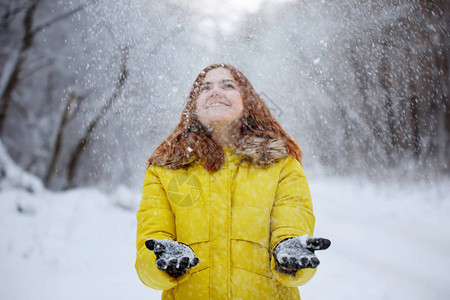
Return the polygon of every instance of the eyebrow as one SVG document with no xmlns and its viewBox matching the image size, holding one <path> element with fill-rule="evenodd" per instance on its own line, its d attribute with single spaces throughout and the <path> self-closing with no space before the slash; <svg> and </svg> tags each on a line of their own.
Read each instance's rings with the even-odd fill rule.
<svg viewBox="0 0 450 300">
<path fill-rule="evenodd" d="M 224 83 L 229 82 L 231 82 L 235 84 L 237 83 L 233 80 L 231 79 L 224 79 L 220 82 Z M 212 83 L 213 82 L 204 82 L 200 85 L 208 85 Z"/>
</svg>

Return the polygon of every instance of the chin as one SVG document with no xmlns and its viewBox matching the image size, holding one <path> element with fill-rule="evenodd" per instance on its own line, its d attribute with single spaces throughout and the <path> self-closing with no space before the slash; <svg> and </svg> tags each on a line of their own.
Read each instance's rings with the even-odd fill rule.
<svg viewBox="0 0 450 300">
<path fill-rule="evenodd" d="M 213 112 L 209 112 L 208 114 L 204 115 L 201 121 L 203 124 L 207 124 L 212 125 L 215 123 L 230 123 L 234 121 L 235 120 L 240 118 L 240 116 L 237 116 L 237 117 L 233 114 L 228 113 L 226 112 L 222 112 L 217 111 Z"/>
<path fill-rule="evenodd" d="M 217 124 L 223 123 L 227 123 L 231 122 L 227 119 L 221 119 L 217 118 L 219 119 L 212 119 L 208 120 L 208 124 L 212 125 Z"/>
<path fill-rule="evenodd" d="M 209 118 L 206 123 L 210 125 L 219 124 L 223 124 L 230 123 L 234 120 L 229 119 L 231 118 L 223 117 L 216 117 L 214 118 Z"/>
<path fill-rule="evenodd" d="M 213 113 L 208 116 L 209 121 L 214 122 L 222 121 L 226 121 L 230 119 L 228 115 L 228 114 L 217 112 L 219 113 Z"/>
</svg>

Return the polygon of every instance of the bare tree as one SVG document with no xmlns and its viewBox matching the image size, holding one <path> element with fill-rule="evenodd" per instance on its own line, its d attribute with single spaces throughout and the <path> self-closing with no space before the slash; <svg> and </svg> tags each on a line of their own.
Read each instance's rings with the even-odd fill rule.
<svg viewBox="0 0 450 300">
<path fill-rule="evenodd" d="M 95 2 L 96 1 L 91 1 L 85 4 L 81 5 L 42 24 L 35 26 L 34 16 L 38 6 L 42 0 L 33 0 L 25 9 L 25 15 L 22 22 L 23 24 L 23 36 L 19 47 L 12 55 L 10 67 L 2 72 L 2 77 L 0 81 L 6 83 L 0 87 L 0 97 L 1 101 L 0 112 L 0 135 L 2 135 L 5 121 L 7 114 L 8 108 L 10 105 L 12 95 L 21 80 L 19 76 L 23 70 L 24 64 L 27 58 L 27 52 L 32 48 L 35 37 L 38 33 L 62 20 L 66 19 L 86 8 L 86 6 Z"/>
<path fill-rule="evenodd" d="M 72 152 L 70 156 L 68 167 L 67 180 L 67 184 L 66 188 L 70 188 L 74 186 L 73 181 L 78 165 L 80 159 L 82 154 L 85 150 L 88 144 L 91 140 L 94 132 L 100 121 L 102 121 L 110 110 L 113 105 L 119 98 L 126 82 L 128 77 L 128 72 L 127 63 L 129 55 L 129 48 L 126 46 L 120 46 L 120 69 L 119 73 L 113 94 L 109 98 L 93 119 L 90 122 L 85 132 L 82 137 L 77 143 L 76 147 Z"/>
<path fill-rule="evenodd" d="M 412 161 L 432 172 L 443 168 L 449 170 L 450 164 L 450 135 L 448 118 L 450 109 L 448 91 L 450 84 L 448 76 L 449 64 L 449 37 L 450 1 L 429 0 L 416 2 L 404 1 L 394 1 L 365 2 L 357 6 L 351 5 L 351 1 L 329 1 L 323 5 L 325 22 L 318 21 L 318 25 L 327 28 L 330 32 L 322 31 L 309 35 L 303 31 L 305 24 L 289 31 L 289 36 L 300 37 L 290 41 L 294 58 L 292 66 L 296 66 L 296 76 L 306 73 L 323 93 L 330 105 L 312 109 L 320 112 L 320 119 L 311 116 L 311 123 L 322 123 L 322 118 L 334 124 L 320 127 L 316 143 L 317 147 L 324 147 L 323 137 L 327 136 L 328 143 L 341 146 L 338 155 L 328 155 L 329 149 L 315 149 L 317 153 L 324 153 L 326 157 L 325 163 L 338 172 L 342 172 L 342 161 L 353 162 L 347 166 L 349 172 L 358 165 L 372 171 L 373 166 L 388 168 Z M 289 14 L 293 20 L 303 20 L 308 17 L 307 24 L 321 20 L 315 5 L 310 4 L 296 8 L 292 5 Z M 331 11 L 338 7 L 340 12 L 349 12 L 349 17 L 344 20 L 339 16 L 335 16 Z M 318 44 L 328 40 L 328 47 L 318 47 L 312 50 L 302 46 Z M 317 56 L 317 61 L 312 66 L 305 63 L 314 61 Z M 311 6 L 312 16 L 307 15 Z M 281 37 L 278 43 L 284 44 Z"/>
</svg>

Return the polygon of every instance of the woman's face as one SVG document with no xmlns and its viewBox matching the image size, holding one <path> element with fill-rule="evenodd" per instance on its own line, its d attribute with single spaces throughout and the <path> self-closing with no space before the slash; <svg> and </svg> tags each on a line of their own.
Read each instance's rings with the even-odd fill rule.
<svg viewBox="0 0 450 300">
<path fill-rule="evenodd" d="M 206 126 L 220 123 L 220 124 L 233 122 L 241 117 L 243 112 L 243 100 L 240 93 L 240 89 L 229 70 L 224 68 L 217 68 L 208 72 L 205 77 L 203 82 L 200 87 L 200 93 L 196 101 L 196 109 L 198 118 L 201 123 Z"/>
</svg>

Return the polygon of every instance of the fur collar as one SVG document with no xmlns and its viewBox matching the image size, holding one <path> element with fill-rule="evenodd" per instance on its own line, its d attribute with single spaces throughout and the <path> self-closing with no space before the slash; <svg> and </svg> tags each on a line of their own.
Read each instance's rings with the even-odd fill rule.
<svg viewBox="0 0 450 300">
<path fill-rule="evenodd" d="M 289 156 L 289 153 L 286 144 L 284 140 L 267 137 L 248 136 L 244 136 L 234 145 L 229 147 L 233 153 L 241 159 L 241 162 L 246 161 L 261 166 L 267 166 Z M 152 164 L 172 169 L 176 169 L 189 166 L 194 163 L 201 163 L 195 155 L 191 156 L 183 155 L 175 156 L 175 159 L 170 160 L 164 155 L 155 158 Z"/>
<path fill-rule="evenodd" d="M 240 139 L 236 146 L 232 148 L 237 156 L 239 156 L 248 161 L 257 165 L 266 166 L 276 162 L 290 155 L 289 153 L 284 140 L 265 137 L 245 136 L 244 138 Z"/>
</svg>

